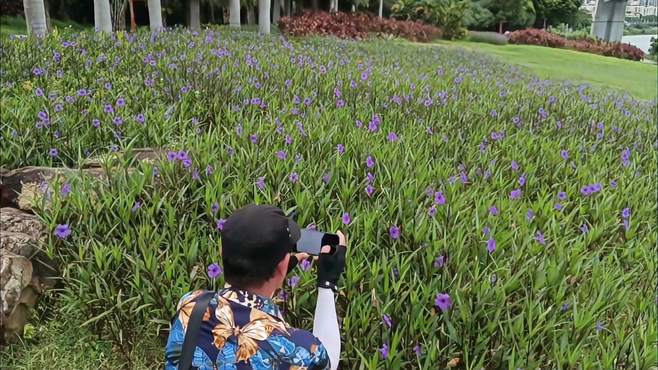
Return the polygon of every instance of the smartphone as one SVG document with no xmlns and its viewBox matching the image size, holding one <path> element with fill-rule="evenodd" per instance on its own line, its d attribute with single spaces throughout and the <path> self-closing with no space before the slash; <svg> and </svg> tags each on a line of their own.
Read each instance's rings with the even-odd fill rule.
<svg viewBox="0 0 658 370">
<path fill-rule="evenodd" d="M 316 256 L 320 254 L 322 247 L 326 245 L 334 247 L 339 244 L 339 239 L 338 235 L 314 230 L 303 229 L 301 231 L 300 238 L 297 242 L 296 247 L 296 252 L 304 252 Z"/>
</svg>

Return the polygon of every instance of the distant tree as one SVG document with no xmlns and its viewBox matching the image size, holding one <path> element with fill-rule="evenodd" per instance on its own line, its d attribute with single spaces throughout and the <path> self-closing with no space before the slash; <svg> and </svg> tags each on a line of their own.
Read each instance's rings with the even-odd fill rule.
<svg viewBox="0 0 658 370">
<path fill-rule="evenodd" d="M 476 0 L 471 2 L 465 13 L 465 17 L 464 22 L 466 26 L 470 29 L 487 29 L 496 23 L 496 20 L 492 12 L 486 7 L 487 1 Z"/>
<path fill-rule="evenodd" d="M 654 57 L 658 56 L 658 39 L 652 36 L 649 50 L 649 55 L 654 56 Z"/>
<path fill-rule="evenodd" d="M 548 26 L 554 26 L 563 23 L 570 24 L 572 27 L 581 4 L 582 0 L 533 0 L 533 4 L 536 15 L 537 26 L 544 28 Z"/>
</svg>

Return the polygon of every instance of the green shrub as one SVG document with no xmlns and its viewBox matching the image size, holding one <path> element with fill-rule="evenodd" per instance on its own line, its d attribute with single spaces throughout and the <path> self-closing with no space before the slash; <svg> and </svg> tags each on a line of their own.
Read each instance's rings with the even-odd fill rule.
<svg viewBox="0 0 658 370">
<path fill-rule="evenodd" d="M 468 1 L 462 0 L 398 0 L 391 8 L 393 17 L 401 19 L 412 20 L 420 20 L 424 22 L 438 26 L 442 31 L 444 38 L 449 39 L 461 38 L 465 36 L 467 31 L 464 24 L 465 15 L 469 5 Z"/>
<path fill-rule="evenodd" d="M 489 43 L 499 45 L 504 45 L 508 43 L 508 39 L 505 35 L 495 32 L 473 31 L 468 31 L 468 39 L 469 41 Z"/>
</svg>

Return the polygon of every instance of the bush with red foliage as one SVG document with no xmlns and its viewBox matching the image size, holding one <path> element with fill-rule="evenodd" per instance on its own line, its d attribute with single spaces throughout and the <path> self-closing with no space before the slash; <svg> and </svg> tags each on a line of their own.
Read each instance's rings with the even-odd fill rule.
<svg viewBox="0 0 658 370">
<path fill-rule="evenodd" d="M 610 43 L 594 39 L 586 38 L 575 40 L 568 40 L 558 35 L 539 29 L 525 29 L 512 32 L 509 36 L 509 42 L 516 44 L 525 44 L 564 48 L 601 55 L 633 60 L 637 61 L 643 59 L 645 53 L 640 49 L 630 44 L 614 43 Z"/>
<path fill-rule="evenodd" d="M 525 29 L 512 32 L 509 35 L 509 42 L 515 44 L 523 44 L 538 45 L 552 47 L 564 47 L 566 43 L 566 40 L 560 36 L 540 29 Z"/>
<path fill-rule="evenodd" d="M 402 21 L 391 19 L 375 17 L 364 13 L 345 13 L 341 12 L 333 13 L 314 11 L 306 11 L 299 15 L 281 18 L 279 25 L 280 31 L 287 35 L 296 36 L 318 35 L 323 36 L 334 36 L 347 39 L 364 39 L 374 34 L 379 35 L 400 37 L 415 41 L 430 41 L 441 36 L 441 32 L 439 28 L 416 21 Z"/>
</svg>

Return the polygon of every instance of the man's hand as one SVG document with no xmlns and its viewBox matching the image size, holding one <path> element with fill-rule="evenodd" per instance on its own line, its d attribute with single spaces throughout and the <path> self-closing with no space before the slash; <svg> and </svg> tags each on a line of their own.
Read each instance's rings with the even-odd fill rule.
<svg viewBox="0 0 658 370">
<path fill-rule="evenodd" d="M 299 261 L 301 261 L 309 257 L 310 256 L 306 253 L 297 253 L 293 254 L 290 254 L 290 256 L 287 273 L 289 273 L 298 265 Z"/>
<path fill-rule="evenodd" d="M 339 278 L 344 271 L 347 248 L 347 237 L 339 230 L 337 234 L 339 238 L 339 245 L 335 247 L 335 250 L 331 254 L 331 246 L 323 246 L 322 251 L 319 257 L 318 272 L 318 277 L 317 284 L 319 288 L 326 288 L 336 291 Z"/>
</svg>

